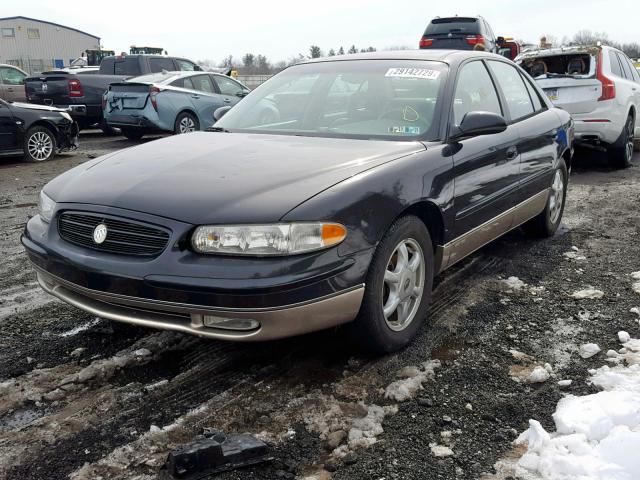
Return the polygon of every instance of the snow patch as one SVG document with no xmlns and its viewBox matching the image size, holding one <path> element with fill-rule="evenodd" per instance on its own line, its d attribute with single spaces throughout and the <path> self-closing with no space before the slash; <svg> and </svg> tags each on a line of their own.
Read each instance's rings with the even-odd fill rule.
<svg viewBox="0 0 640 480">
<path fill-rule="evenodd" d="M 601 351 L 600 347 L 594 343 L 589 343 L 579 346 L 579 354 L 581 358 L 586 359 L 591 357 L 595 355 Z"/>
<path fill-rule="evenodd" d="M 441 366 L 440 361 L 436 359 L 422 363 L 422 369 L 414 366 L 404 368 L 398 372 L 398 377 L 406 377 L 401 380 L 392 382 L 386 389 L 385 393 L 385 397 L 401 402 L 414 398 L 423 387 L 423 383 L 433 379 L 435 375 L 435 369 Z"/>
<path fill-rule="evenodd" d="M 506 291 L 518 291 L 525 287 L 527 284 L 515 276 L 511 276 L 506 279 L 501 280 L 502 285 Z"/>
<path fill-rule="evenodd" d="M 540 366 L 536 366 L 530 374 L 528 378 L 529 383 L 542 383 L 549 379 L 550 373 L 544 368 Z"/>
<path fill-rule="evenodd" d="M 559 401 L 553 417 L 557 431 L 550 434 L 535 420 L 530 420 L 528 429 L 519 436 L 515 444 L 527 445 L 527 452 L 519 459 L 515 476 L 528 478 L 532 473 L 545 480 L 568 479 L 593 480 L 631 480 L 637 478 L 640 468 L 640 416 L 640 340 L 631 338 L 626 332 L 618 332 L 623 347 L 619 355 L 626 365 L 621 364 L 614 367 L 604 366 L 591 372 L 591 383 L 600 388 L 600 392 L 584 396 L 569 395 Z"/>
<path fill-rule="evenodd" d="M 587 288 L 582 290 L 576 291 L 571 294 L 571 297 L 577 299 L 600 299 L 604 297 L 604 292 L 600 290 L 596 289 L 592 287 Z"/>
<path fill-rule="evenodd" d="M 435 443 L 431 443 L 429 444 L 431 451 L 432 455 L 436 457 L 446 457 L 451 456 L 454 454 L 453 450 L 449 447 L 441 445 L 439 445 Z"/>
<path fill-rule="evenodd" d="M 89 321 L 79 325 L 67 331 L 63 332 L 58 335 L 61 337 L 67 337 L 74 336 L 95 326 L 102 321 L 97 317 Z"/>
</svg>

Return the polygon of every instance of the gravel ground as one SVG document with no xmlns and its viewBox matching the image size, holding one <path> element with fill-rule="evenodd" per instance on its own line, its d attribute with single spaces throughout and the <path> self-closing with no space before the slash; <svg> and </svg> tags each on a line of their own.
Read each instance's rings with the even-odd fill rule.
<svg viewBox="0 0 640 480">
<path fill-rule="evenodd" d="M 216 476 L 225 479 L 307 478 L 312 479 L 510 479 L 509 461 L 520 454 L 511 442 L 532 417 L 553 430 L 551 414 L 563 393 L 584 394 L 594 390 L 586 381 L 588 369 L 602 365 L 604 353 L 585 360 L 578 355 L 578 345 L 594 341 L 604 351 L 618 346 L 616 334 L 621 329 L 638 336 L 638 316 L 628 310 L 640 306 L 640 295 L 632 290 L 629 273 L 640 270 L 639 215 L 640 155 L 630 170 L 610 171 L 602 154 L 577 152 L 564 221 L 559 233 L 551 239 L 530 240 L 518 230 L 487 246 L 437 279 L 429 326 L 405 351 L 382 358 L 365 357 L 352 349 L 339 332 L 324 332 L 295 339 L 256 345 L 241 345 L 201 340 L 180 334 L 147 330 L 97 319 L 41 293 L 18 240 L 27 216 L 35 213 L 37 192 L 52 177 L 90 158 L 135 144 L 122 138 L 82 132 L 80 150 L 43 164 L 26 164 L 17 159 L 0 159 L 0 349 L 0 479 L 154 479 L 169 450 L 194 438 L 205 427 L 256 434 L 273 445 L 274 462 Z M 591 287 L 603 291 L 601 299 L 575 299 L 571 293 Z M 548 379 L 538 383 L 529 383 L 533 371 Z M 558 387 L 560 379 L 574 380 L 569 387 Z"/>
</svg>

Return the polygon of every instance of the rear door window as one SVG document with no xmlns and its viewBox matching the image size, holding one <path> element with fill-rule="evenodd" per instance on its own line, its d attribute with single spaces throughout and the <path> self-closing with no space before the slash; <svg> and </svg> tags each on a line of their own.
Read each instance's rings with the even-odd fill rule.
<svg viewBox="0 0 640 480">
<path fill-rule="evenodd" d="M 534 113 L 534 107 L 524 82 L 520 74 L 515 67 L 506 63 L 492 60 L 488 62 L 505 97 L 512 121 L 516 121 Z"/>
<path fill-rule="evenodd" d="M 116 59 L 114 66 L 114 74 L 117 75 L 138 76 L 142 73 L 141 70 L 138 57 L 125 57 L 121 59 Z"/>
<path fill-rule="evenodd" d="M 22 85 L 26 76 L 25 74 L 16 69 L 8 67 L 0 67 L 0 76 L 3 84 L 8 85 Z"/>
<path fill-rule="evenodd" d="M 640 83 L 640 74 L 629 58 L 625 55 L 624 54 L 623 59 L 626 61 L 630 68 L 632 73 L 632 78 L 634 82 Z"/>
<path fill-rule="evenodd" d="M 543 110 L 543 104 L 538 93 L 529 80 L 523 75 L 523 79 L 531 99 L 533 103 L 534 110 L 537 112 Z"/>
<path fill-rule="evenodd" d="M 473 61 L 463 66 L 459 73 L 454 97 L 453 114 L 453 120 L 455 125 L 460 125 L 465 115 L 470 112 L 475 111 L 485 111 L 503 115 L 496 89 L 486 68 L 482 61 Z"/>
<path fill-rule="evenodd" d="M 622 54 L 620 53 L 616 53 L 621 64 L 623 70 L 624 76 L 627 79 L 633 81 L 633 74 L 626 61 L 626 57 Z"/>
<path fill-rule="evenodd" d="M 163 70 L 168 71 L 175 71 L 175 66 L 172 59 L 166 58 L 153 57 L 149 59 L 149 66 L 152 73 L 162 72 Z"/>
<path fill-rule="evenodd" d="M 193 62 L 187 60 L 181 59 L 176 59 L 176 62 L 178 66 L 178 69 L 182 71 L 193 71 L 198 70 Z"/>
<path fill-rule="evenodd" d="M 208 75 L 197 75 L 190 77 L 192 83 L 195 90 L 200 91 L 206 93 L 215 93 L 214 87 Z"/>
</svg>

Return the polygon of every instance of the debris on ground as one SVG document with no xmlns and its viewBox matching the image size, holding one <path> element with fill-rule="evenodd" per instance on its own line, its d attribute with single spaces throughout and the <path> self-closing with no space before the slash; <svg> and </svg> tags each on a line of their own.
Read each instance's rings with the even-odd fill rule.
<svg viewBox="0 0 640 480">
<path fill-rule="evenodd" d="M 595 355 L 601 351 L 600 347 L 594 343 L 588 343 L 580 346 L 579 349 L 579 354 L 582 359 L 587 359 Z"/>
<path fill-rule="evenodd" d="M 166 463 L 162 469 L 165 478 L 188 479 L 202 478 L 215 473 L 236 469 L 273 460 L 267 445 L 253 436 L 247 434 L 235 435 L 227 435 L 220 431 L 212 429 L 205 429 L 202 435 L 197 436 L 193 442 L 174 449 L 169 455 Z"/>
</svg>

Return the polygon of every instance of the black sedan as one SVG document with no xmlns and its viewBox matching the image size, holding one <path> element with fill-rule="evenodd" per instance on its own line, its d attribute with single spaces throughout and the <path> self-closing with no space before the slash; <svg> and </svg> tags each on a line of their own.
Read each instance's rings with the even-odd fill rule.
<svg viewBox="0 0 640 480">
<path fill-rule="evenodd" d="M 211 338 L 242 341 L 276 339 L 346 324 L 353 337 L 370 349 L 385 353 L 405 346 L 425 322 L 434 276 L 490 241 L 519 226 L 535 236 L 552 236 L 561 222 L 572 155 L 573 124 L 568 113 L 553 107 L 528 75 L 505 58 L 485 52 L 432 51 L 374 53 L 318 60 L 290 67 L 254 91 L 219 119 L 211 130 L 167 138 L 92 160 L 59 176 L 44 187 L 40 197 L 40 214 L 29 220 L 22 239 L 43 289 L 69 303 L 101 317 L 145 326 L 177 330 Z M 272 115 L 256 115 L 268 105 Z"/>
<path fill-rule="evenodd" d="M 78 127 L 67 112 L 59 108 L 0 100 L 0 156 L 23 155 L 26 160 L 34 162 L 47 161 L 58 152 L 77 148 Z"/>
</svg>

